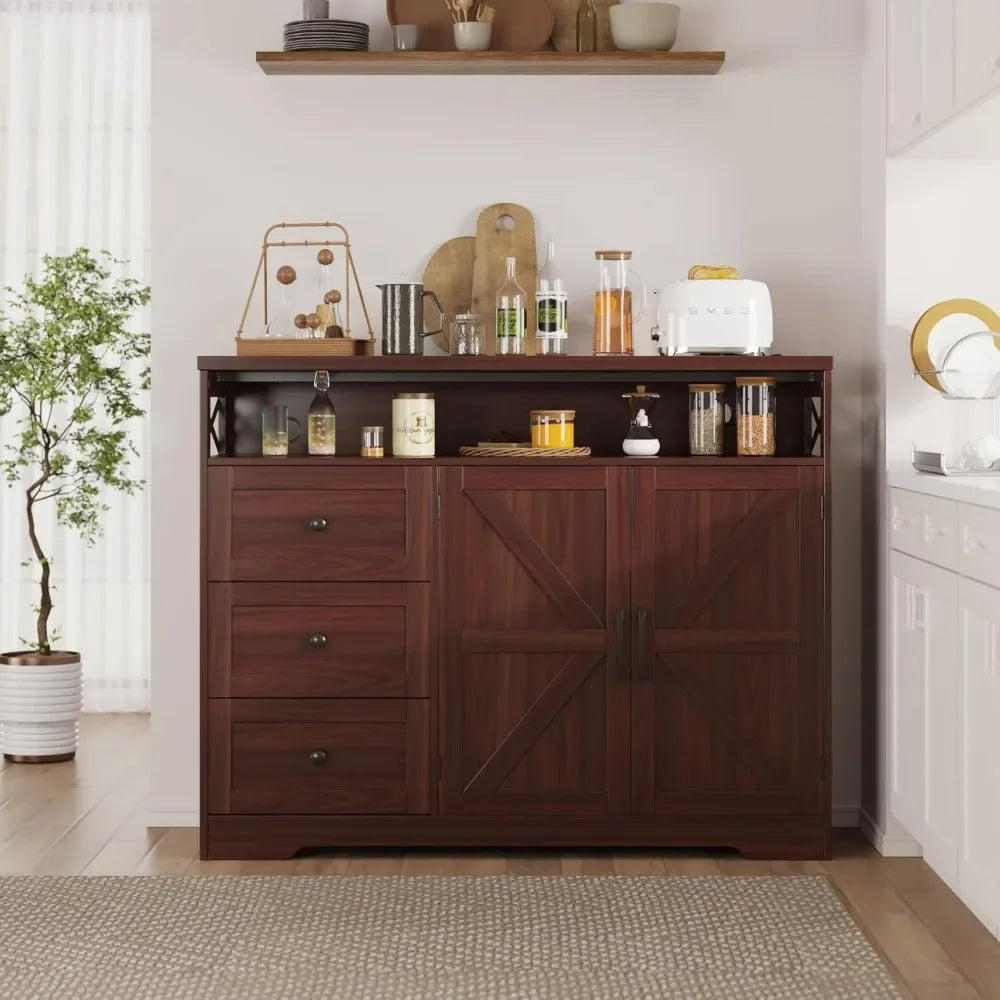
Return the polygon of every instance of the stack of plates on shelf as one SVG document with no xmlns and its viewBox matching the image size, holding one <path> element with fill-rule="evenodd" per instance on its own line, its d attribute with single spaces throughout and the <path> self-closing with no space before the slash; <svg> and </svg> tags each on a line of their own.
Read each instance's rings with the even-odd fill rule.
<svg viewBox="0 0 1000 1000">
<path fill-rule="evenodd" d="M 332 50 L 349 51 L 367 51 L 369 42 L 369 26 L 365 23 L 343 20 L 330 19 L 293 21 L 284 26 L 284 51 Z"/>
</svg>

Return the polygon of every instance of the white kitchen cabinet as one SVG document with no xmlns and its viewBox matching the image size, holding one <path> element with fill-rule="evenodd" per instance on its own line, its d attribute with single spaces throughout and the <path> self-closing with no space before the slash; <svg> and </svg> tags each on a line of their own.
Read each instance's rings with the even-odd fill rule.
<svg viewBox="0 0 1000 1000">
<path fill-rule="evenodd" d="M 1000 2 L 996 0 L 955 0 L 955 98 L 957 107 L 963 110 L 1000 86 Z"/>
<path fill-rule="evenodd" d="M 888 42 L 888 93 L 887 124 L 889 153 L 897 152 L 948 119 L 955 112 L 955 8 L 967 0 L 888 0 L 887 38 Z"/>
<path fill-rule="evenodd" d="M 959 585 L 959 665 L 960 708 L 959 713 L 960 755 L 958 774 L 962 824 L 958 862 L 958 892 L 969 907 L 996 935 L 1000 918 L 1000 590 L 964 578 Z"/>
<path fill-rule="evenodd" d="M 950 885 L 956 885 L 958 852 L 958 790 L 955 779 L 958 756 L 958 684 L 956 627 L 957 579 L 954 573 L 894 550 L 891 560 L 892 657 L 891 664 L 892 732 L 892 770 L 890 778 L 890 807 L 894 815 L 921 844 L 927 861 Z"/>
</svg>

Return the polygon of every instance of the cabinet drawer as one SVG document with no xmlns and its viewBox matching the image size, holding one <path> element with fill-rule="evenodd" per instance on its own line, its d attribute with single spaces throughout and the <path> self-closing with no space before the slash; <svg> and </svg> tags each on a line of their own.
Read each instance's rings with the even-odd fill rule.
<svg viewBox="0 0 1000 1000">
<path fill-rule="evenodd" d="M 209 811 L 213 813 L 279 814 L 419 814 L 429 812 L 430 789 L 428 701 L 412 699 L 350 700 L 215 700 L 209 700 Z"/>
<path fill-rule="evenodd" d="M 1000 511 L 963 504 L 959 506 L 959 542 L 958 569 L 961 574 L 1000 588 Z"/>
<path fill-rule="evenodd" d="M 261 580 L 380 581 L 429 580 L 430 535 L 432 523 L 432 469 L 420 467 L 368 470 L 354 466 L 349 470 L 329 467 L 221 467 L 209 469 L 209 518 L 208 559 L 210 580 Z"/>
<path fill-rule="evenodd" d="M 892 548 L 949 569 L 955 569 L 958 559 L 958 505 L 951 501 L 903 490 L 893 489 L 890 494 L 890 535 Z"/>
<path fill-rule="evenodd" d="M 292 583 L 283 584 L 209 583 L 209 696 L 253 698 L 355 697 L 394 698 L 428 696 L 432 621 L 429 583 L 371 584 Z"/>
</svg>

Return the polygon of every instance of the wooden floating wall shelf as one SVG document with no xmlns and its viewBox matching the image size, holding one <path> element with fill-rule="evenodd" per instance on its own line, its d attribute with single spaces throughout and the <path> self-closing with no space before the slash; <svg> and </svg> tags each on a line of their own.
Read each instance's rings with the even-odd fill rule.
<svg viewBox="0 0 1000 1000">
<path fill-rule="evenodd" d="M 582 54 L 544 51 L 532 52 L 347 52 L 318 51 L 314 52 L 257 52 L 256 59 L 262 70 L 268 75 L 716 75 L 725 62 L 725 52 L 625 52 L 619 51 Z"/>
</svg>

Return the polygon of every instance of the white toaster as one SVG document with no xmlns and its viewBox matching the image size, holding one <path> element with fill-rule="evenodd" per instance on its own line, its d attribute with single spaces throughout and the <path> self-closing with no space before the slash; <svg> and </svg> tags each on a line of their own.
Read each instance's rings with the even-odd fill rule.
<svg viewBox="0 0 1000 1000">
<path fill-rule="evenodd" d="M 744 279 L 690 279 L 668 283 L 661 291 L 655 324 L 651 333 L 661 355 L 696 354 L 743 354 L 758 355 L 770 353 L 773 341 L 773 323 L 771 299 L 767 285 L 762 282 Z"/>
</svg>

